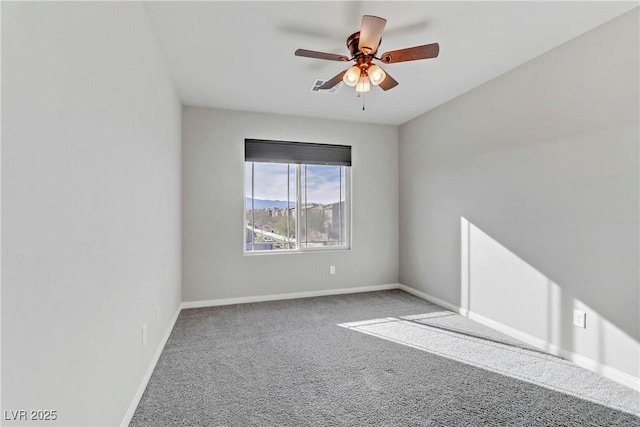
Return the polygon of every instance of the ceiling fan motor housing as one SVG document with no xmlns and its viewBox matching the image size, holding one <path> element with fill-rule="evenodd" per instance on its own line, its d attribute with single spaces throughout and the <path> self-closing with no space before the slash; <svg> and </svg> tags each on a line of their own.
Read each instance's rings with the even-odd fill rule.
<svg viewBox="0 0 640 427">
<path fill-rule="evenodd" d="M 360 33 L 359 31 L 352 34 L 352 35 L 347 38 L 347 47 L 352 57 L 356 57 L 356 56 L 365 54 L 373 56 L 376 52 L 381 43 L 382 39 L 381 38 L 378 44 L 372 51 L 366 53 L 360 52 L 358 48 L 359 47 Z"/>
</svg>

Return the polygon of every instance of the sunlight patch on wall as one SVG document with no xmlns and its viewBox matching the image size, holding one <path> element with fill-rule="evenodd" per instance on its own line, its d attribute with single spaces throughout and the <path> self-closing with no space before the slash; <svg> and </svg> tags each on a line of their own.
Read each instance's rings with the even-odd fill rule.
<svg viewBox="0 0 640 427">
<path fill-rule="evenodd" d="M 461 216 L 461 305 L 463 312 L 473 319 L 495 323 L 495 327 L 506 326 L 502 330 L 519 338 L 532 337 L 527 342 L 554 354 L 560 355 L 600 373 L 611 374 L 605 371 L 610 367 L 629 377 L 624 379 L 628 382 L 639 376 L 640 346 L 636 340 L 605 318 L 594 309 L 581 301 L 490 236 L 465 218 Z M 587 313 L 587 328 L 581 328 L 573 325 L 573 310 L 579 310 Z"/>
</svg>

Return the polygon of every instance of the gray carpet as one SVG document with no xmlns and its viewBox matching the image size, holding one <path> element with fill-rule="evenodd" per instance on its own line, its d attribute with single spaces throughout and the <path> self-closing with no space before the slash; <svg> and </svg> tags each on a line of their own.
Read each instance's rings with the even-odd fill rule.
<svg viewBox="0 0 640 427">
<path fill-rule="evenodd" d="M 554 357 L 403 292 L 388 291 L 185 310 L 181 313 L 131 422 L 130 426 L 272 426 L 370 426 L 640 426 L 639 393 Z"/>
</svg>

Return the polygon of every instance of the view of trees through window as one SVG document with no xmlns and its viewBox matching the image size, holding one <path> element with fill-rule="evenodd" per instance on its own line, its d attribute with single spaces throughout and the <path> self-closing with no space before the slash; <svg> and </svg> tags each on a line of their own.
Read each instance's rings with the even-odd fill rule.
<svg viewBox="0 0 640 427">
<path fill-rule="evenodd" d="M 346 167 L 329 165 L 304 165 L 276 163 L 245 162 L 245 202 L 246 251 L 295 250 L 306 248 L 334 246 L 346 246 L 346 205 Z"/>
</svg>

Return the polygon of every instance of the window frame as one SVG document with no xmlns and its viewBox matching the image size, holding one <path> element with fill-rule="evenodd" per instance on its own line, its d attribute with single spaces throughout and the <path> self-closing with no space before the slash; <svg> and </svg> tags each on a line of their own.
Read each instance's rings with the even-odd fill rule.
<svg viewBox="0 0 640 427">
<path fill-rule="evenodd" d="M 346 251 L 351 250 L 352 245 L 351 236 L 351 222 L 352 217 L 351 204 L 351 166 L 339 166 L 344 168 L 345 207 L 344 222 L 345 232 L 344 230 L 345 241 L 344 245 L 323 246 L 313 247 L 303 247 L 301 243 L 297 240 L 301 233 L 302 222 L 301 218 L 302 214 L 302 190 L 302 175 L 301 170 L 305 163 L 259 162 L 244 160 L 243 163 L 243 179 L 244 183 L 243 190 L 243 255 L 246 256 L 277 254 L 295 254 L 334 251 Z M 295 210 L 296 212 L 295 220 L 296 224 L 296 249 L 255 250 L 248 251 L 246 247 L 247 234 L 249 230 L 246 225 L 247 217 L 246 201 L 247 177 L 247 163 L 271 163 L 287 165 L 288 164 L 295 168 L 296 202 Z"/>
</svg>

